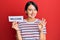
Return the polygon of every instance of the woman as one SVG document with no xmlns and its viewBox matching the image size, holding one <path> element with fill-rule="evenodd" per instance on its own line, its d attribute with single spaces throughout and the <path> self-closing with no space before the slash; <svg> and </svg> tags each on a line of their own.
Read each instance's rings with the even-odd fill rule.
<svg viewBox="0 0 60 40">
<path fill-rule="evenodd" d="M 36 4 L 34 2 L 30 1 L 26 3 L 28 4 L 25 5 L 25 13 L 27 14 L 28 18 L 24 19 L 24 21 L 23 22 L 19 22 L 17 23 L 16 21 L 12 23 L 12 28 L 16 30 L 17 34 L 17 36 L 18 40 L 46 40 L 46 26 L 45 28 L 47 21 L 46 23 L 46 19 L 42 18 L 42 20 L 35 18 L 37 14 L 38 10 L 38 8 Z"/>
</svg>

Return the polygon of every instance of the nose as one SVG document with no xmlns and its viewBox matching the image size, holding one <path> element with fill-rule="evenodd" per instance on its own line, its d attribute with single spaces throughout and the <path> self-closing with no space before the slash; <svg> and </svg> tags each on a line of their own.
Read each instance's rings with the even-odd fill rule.
<svg viewBox="0 0 60 40">
<path fill-rule="evenodd" d="M 34 10 L 33 9 L 32 14 L 34 14 Z"/>
</svg>

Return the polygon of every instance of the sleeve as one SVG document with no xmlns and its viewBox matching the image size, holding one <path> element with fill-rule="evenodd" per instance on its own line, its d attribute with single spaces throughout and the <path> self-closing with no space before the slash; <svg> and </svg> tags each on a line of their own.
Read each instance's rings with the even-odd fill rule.
<svg viewBox="0 0 60 40">
<path fill-rule="evenodd" d="M 21 29 L 21 22 L 18 22 L 18 27 L 20 31 Z"/>
<path fill-rule="evenodd" d="M 47 32 L 46 31 L 46 27 L 43 27 L 43 33 L 46 34 Z"/>
</svg>

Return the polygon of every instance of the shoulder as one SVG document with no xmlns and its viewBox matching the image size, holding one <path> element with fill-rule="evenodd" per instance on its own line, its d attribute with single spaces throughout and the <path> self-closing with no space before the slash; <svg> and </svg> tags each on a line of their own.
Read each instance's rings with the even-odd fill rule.
<svg viewBox="0 0 60 40">
<path fill-rule="evenodd" d="M 36 18 L 36 23 L 39 23 L 41 20 L 42 19 Z"/>
<path fill-rule="evenodd" d="M 18 24 L 25 23 L 27 22 L 25 21 L 27 20 L 23 19 L 23 22 L 18 22 Z"/>
<path fill-rule="evenodd" d="M 41 19 L 37 18 L 36 17 L 37 21 L 41 21 Z"/>
</svg>

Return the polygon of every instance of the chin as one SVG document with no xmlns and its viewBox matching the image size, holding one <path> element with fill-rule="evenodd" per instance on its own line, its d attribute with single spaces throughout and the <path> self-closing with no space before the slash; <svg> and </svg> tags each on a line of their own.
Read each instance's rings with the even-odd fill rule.
<svg viewBox="0 0 60 40">
<path fill-rule="evenodd" d="M 30 18 L 35 18 L 35 16 L 31 16 L 30 14 Z"/>
<path fill-rule="evenodd" d="M 34 18 L 36 17 L 32 17 L 30 18 Z"/>
</svg>

